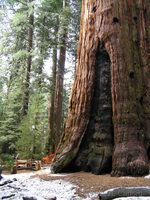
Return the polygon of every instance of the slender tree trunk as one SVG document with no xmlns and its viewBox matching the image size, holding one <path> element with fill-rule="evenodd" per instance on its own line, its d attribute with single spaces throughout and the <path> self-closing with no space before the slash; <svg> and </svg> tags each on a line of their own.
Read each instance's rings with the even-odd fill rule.
<svg viewBox="0 0 150 200">
<path fill-rule="evenodd" d="M 48 155 L 50 152 L 50 146 L 51 148 L 51 152 L 53 153 L 55 152 L 56 144 L 56 136 L 53 130 L 54 126 L 54 104 L 55 98 L 56 82 L 56 78 L 57 62 L 57 49 L 58 37 L 59 21 L 57 16 L 56 20 L 55 31 L 55 38 L 53 50 L 52 63 L 53 61 L 52 70 L 52 77 L 50 83 L 50 97 L 48 113 L 48 138 L 47 147 Z"/>
<path fill-rule="evenodd" d="M 54 107 L 54 127 L 53 134 L 56 139 L 56 144 L 54 145 L 57 145 L 59 141 L 61 132 L 62 118 L 62 109 L 63 93 L 63 89 L 64 75 L 65 63 L 66 57 L 66 53 L 67 35 L 67 27 L 66 22 L 62 23 L 62 33 L 60 39 L 60 51 L 58 63 L 58 68 L 56 84 L 55 104 Z M 68 5 L 67 0 L 63 0 L 63 8 L 64 10 L 67 6 Z"/>
<path fill-rule="evenodd" d="M 63 134 L 52 166 L 53 171 L 57 172 L 68 170 L 82 170 L 91 171 L 95 173 L 101 173 L 111 170 L 111 158 L 113 153 L 112 166 L 112 174 L 116 176 L 125 175 L 143 175 L 149 172 L 148 165 L 148 160 L 150 149 L 150 77 L 150 32 L 149 28 L 150 24 L 150 6 L 149 1 L 145 0 L 134 1 L 124 0 L 101 1 L 83 0 L 82 7 L 80 38 L 78 49 L 78 59 L 75 80 L 72 89 L 69 105 L 69 111 Z M 112 141 L 113 135 L 114 131 L 114 151 Z M 108 80 L 111 79 L 111 84 Z"/>
<path fill-rule="evenodd" d="M 46 50 L 43 45 L 45 40 L 45 26 L 46 18 L 44 15 L 42 22 L 43 20 L 43 30 L 41 30 L 41 38 L 39 42 L 39 49 L 40 53 L 38 65 L 38 69 L 37 72 L 38 78 L 37 83 L 38 81 L 38 86 L 39 90 L 41 89 L 41 85 L 43 81 L 42 78 L 43 67 L 44 63 L 43 63 L 45 55 Z"/>
<path fill-rule="evenodd" d="M 43 58 L 42 56 L 39 60 L 39 61 L 38 65 L 39 63 L 38 70 L 38 74 L 37 72 L 38 78 L 38 89 L 40 90 L 41 89 L 42 79 L 43 65 Z M 43 54 L 43 50 L 41 49 L 40 51 L 40 55 L 42 55 Z"/>
<path fill-rule="evenodd" d="M 34 17 L 33 12 L 31 15 L 30 13 L 29 20 L 28 39 L 28 43 L 27 52 L 28 52 L 27 61 L 25 75 L 24 92 L 23 103 L 22 116 L 25 116 L 27 113 L 28 109 L 29 97 L 29 93 L 30 79 L 30 75 L 31 67 L 32 57 L 31 52 L 33 45 L 33 29 L 34 21 Z"/>
</svg>

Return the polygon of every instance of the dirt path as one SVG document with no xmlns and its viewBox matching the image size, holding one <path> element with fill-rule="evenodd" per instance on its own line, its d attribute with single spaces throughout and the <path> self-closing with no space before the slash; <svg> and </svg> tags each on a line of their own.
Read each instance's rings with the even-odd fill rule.
<svg viewBox="0 0 150 200">
<path fill-rule="evenodd" d="M 109 189 L 117 187 L 144 187 L 149 186 L 150 188 L 150 179 L 149 179 L 142 177 L 138 178 L 128 177 L 124 177 L 120 178 L 112 177 L 109 175 L 94 175 L 90 173 L 81 172 L 77 172 L 79 173 L 68 174 L 65 176 L 51 176 L 50 174 L 48 175 L 40 175 L 41 178 L 48 181 L 49 180 L 56 180 L 60 179 L 71 182 L 72 183 L 78 186 L 77 191 L 78 195 L 82 198 L 85 198 L 87 193 L 97 193 Z M 99 199 L 97 198 L 91 198 L 94 199 Z"/>
</svg>

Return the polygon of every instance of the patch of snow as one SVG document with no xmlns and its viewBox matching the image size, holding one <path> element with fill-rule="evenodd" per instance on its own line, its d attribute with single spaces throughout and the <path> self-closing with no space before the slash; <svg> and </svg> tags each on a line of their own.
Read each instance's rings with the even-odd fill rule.
<svg viewBox="0 0 150 200">
<path fill-rule="evenodd" d="M 150 178 L 150 175 L 148 175 L 143 178 Z"/>
<path fill-rule="evenodd" d="M 37 175 L 42 175 L 46 174 L 47 176 L 58 177 L 56 176 L 60 177 L 63 176 L 61 177 L 66 176 L 70 175 L 68 174 L 52 174 L 51 171 L 50 167 L 46 168 L 48 167 L 44 168 L 40 169 L 42 170 L 36 172 Z"/>
<path fill-rule="evenodd" d="M 124 176 L 125 177 L 119 177 L 122 179 L 133 179 L 137 177 Z"/>
<path fill-rule="evenodd" d="M 94 198 L 98 198 L 98 194 L 100 193 L 90 193 L 86 196 L 88 197 L 84 200 L 90 200 Z"/>
<path fill-rule="evenodd" d="M 117 188 L 114 188 L 107 190 L 101 193 L 104 194 L 108 194 L 106 193 L 111 192 L 115 190 Z"/>
<path fill-rule="evenodd" d="M 51 173 L 51 171 L 49 167 L 45 167 L 47 168 L 40 168 L 42 169 L 36 172 L 36 175 L 47 175 Z"/>
<path fill-rule="evenodd" d="M 38 177 L 34 176 L 37 174 L 41 173 L 45 173 L 45 174 L 50 172 L 50 171 L 46 169 L 38 172 L 17 174 L 13 175 L 1 175 L 4 177 L 0 183 L 3 183 L 4 181 L 16 179 L 18 180 L 13 182 L 6 185 L 0 187 L 0 199 L 4 196 L 9 196 L 7 195 L 15 194 L 15 196 L 10 199 L 16 200 L 20 200 L 24 197 L 33 197 L 37 199 L 38 200 L 42 200 L 49 199 L 53 197 L 55 197 L 59 200 L 69 200 L 73 199 L 75 200 L 80 199 L 76 194 L 76 186 L 68 182 L 62 180 L 46 181 L 43 180 Z"/>
</svg>

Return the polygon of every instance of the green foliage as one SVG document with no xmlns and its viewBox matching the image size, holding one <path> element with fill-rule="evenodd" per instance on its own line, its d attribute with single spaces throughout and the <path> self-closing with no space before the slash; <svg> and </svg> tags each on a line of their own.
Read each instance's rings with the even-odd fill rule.
<svg viewBox="0 0 150 200">
<path fill-rule="evenodd" d="M 68 37 L 67 50 L 73 57 L 74 63 L 76 59 L 76 49 L 79 33 L 79 24 L 81 5 L 81 0 L 75 1 L 71 1 L 70 5 L 63 9 L 62 0 L 29 0 L 25 1 L 21 0 L 4 0 L 0 6 L 0 26 L 1 30 L 0 35 L 0 161 L 5 165 L 11 166 L 13 162 L 13 157 L 16 152 L 19 152 L 21 158 L 27 158 L 40 159 L 44 154 L 47 135 L 48 117 L 48 107 L 50 92 L 49 76 L 43 71 L 45 60 L 50 57 L 53 47 L 56 46 L 61 47 L 61 44 L 55 45 L 55 26 L 58 19 L 58 42 L 60 43 L 64 28 L 68 29 Z M 29 102 L 27 115 L 22 118 L 23 97 L 26 91 L 24 91 L 25 71 L 27 64 L 27 57 L 29 56 L 29 52 L 27 51 L 28 43 L 29 17 L 31 13 L 34 14 L 34 25 L 33 48 L 30 53 L 32 60 L 29 87 Z M 65 87 L 63 97 L 63 106 L 62 127 L 68 112 L 68 103 L 71 84 L 70 86 Z M 52 64 L 50 62 L 49 66 L 50 72 Z"/>
<path fill-rule="evenodd" d="M 0 147 L 2 151 L 3 152 L 7 153 L 14 154 L 16 149 L 16 141 L 19 136 L 19 134 L 18 125 L 20 121 L 21 109 L 21 101 L 22 87 L 21 87 L 19 82 L 13 83 L 9 90 L 9 93 L 4 100 L 3 106 L 4 106 L 3 110 L 3 114 L 1 118 L 0 125 Z M 15 93 L 13 92 L 15 89 Z"/>
<path fill-rule="evenodd" d="M 0 119 L 1 119 L 3 112 L 3 91 L 2 93 L 3 89 L 3 86 L 1 80 L 0 83 Z"/>
<path fill-rule="evenodd" d="M 27 17 L 26 13 L 22 13 L 18 12 L 16 13 L 15 13 L 14 17 L 13 15 L 12 25 L 15 26 L 19 25 L 23 23 L 23 24 L 26 23 Z"/>
<path fill-rule="evenodd" d="M 71 3 L 70 4 L 71 13 L 70 14 L 70 21 L 69 25 L 68 40 L 68 51 L 71 55 L 73 58 L 73 62 L 76 63 L 77 55 L 77 45 L 79 40 L 80 24 L 81 10 L 82 0 L 78 0 L 74 1 L 75 0 L 70 0 Z"/>
<path fill-rule="evenodd" d="M 10 170 L 12 170 L 14 166 L 14 160 L 13 156 L 12 156 L 9 154 L 5 154 L 7 153 L 3 154 L 0 154 L 0 166 L 6 166 L 4 167 Z M 0 170 L 2 170 L 1 167 Z"/>
<path fill-rule="evenodd" d="M 47 105 L 45 103 L 45 96 L 44 94 L 36 93 L 38 94 L 34 94 L 30 103 L 30 104 L 27 116 L 25 116 L 21 123 L 20 128 L 21 134 L 19 139 L 17 143 L 17 150 L 21 158 L 26 158 L 41 159 L 44 154 L 46 138 L 47 122 L 47 114 L 46 109 Z"/>
<path fill-rule="evenodd" d="M 24 56 L 26 59 L 27 53 L 27 51 L 23 49 L 24 50 L 20 50 L 13 54 L 13 58 L 16 60 L 22 59 Z"/>
</svg>

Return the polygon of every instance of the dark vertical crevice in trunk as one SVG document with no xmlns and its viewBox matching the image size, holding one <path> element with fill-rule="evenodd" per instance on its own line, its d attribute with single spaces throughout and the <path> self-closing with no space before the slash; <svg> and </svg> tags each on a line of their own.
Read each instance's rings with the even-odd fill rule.
<svg viewBox="0 0 150 200">
<path fill-rule="evenodd" d="M 112 164 L 113 142 L 113 133 L 112 110 L 111 87 L 110 61 L 109 56 L 105 49 L 103 43 L 99 42 L 98 48 L 96 56 L 95 77 L 95 82 L 94 93 L 91 107 L 91 111 L 90 120 L 84 137 L 75 160 L 72 161 L 71 165 L 66 168 L 70 171 L 70 169 L 78 171 L 80 170 L 89 171 L 96 174 L 110 172 L 112 168 Z"/>
<path fill-rule="evenodd" d="M 149 145 L 147 152 L 149 162 L 150 164 L 150 147 Z"/>
</svg>

